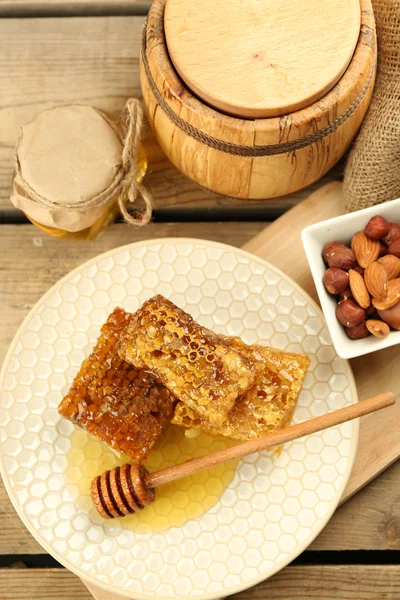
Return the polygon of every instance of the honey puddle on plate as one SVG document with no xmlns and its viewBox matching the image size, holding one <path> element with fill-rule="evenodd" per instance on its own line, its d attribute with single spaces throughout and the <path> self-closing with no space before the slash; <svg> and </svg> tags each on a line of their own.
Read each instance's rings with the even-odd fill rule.
<svg viewBox="0 0 400 600">
<path fill-rule="evenodd" d="M 79 497 L 78 501 L 81 507 L 91 513 L 95 522 L 99 521 L 132 530 L 141 534 L 164 531 L 172 526 L 181 526 L 189 520 L 199 518 L 216 505 L 224 492 L 233 480 L 238 461 L 232 461 L 157 488 L 155 502 L 136 514 L 110 521 L 104 521 L 97 514 L 90 496 L 90 485 L 93 478 L 104 471 L 130 461 L 122 456 L 118 457 L 107 446 L 91 437 L 83 430 L 75 429 L 70 439 L 71 445 L 67 456 L 68 466 L 65 473 L 67 484 L 78 488 Z M 186 438 L 184 429 L 171 424 L 157 441 L 144 465 L 151 472 L 234 445 L 234 441 L 201 433 L 195 438 Z"/>
</svg>

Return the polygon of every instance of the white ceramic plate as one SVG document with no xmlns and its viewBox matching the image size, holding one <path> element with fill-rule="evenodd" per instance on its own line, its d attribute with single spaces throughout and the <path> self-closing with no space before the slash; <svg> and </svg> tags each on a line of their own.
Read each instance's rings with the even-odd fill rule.
<svg viewBox="0 0 400 600">
<path fill-rule="evenodd" d="M 238 249 L 216 243 L 187 239 L 164 239 L 137 243 L 110 251 L 79 267 L 58 283 L 39 301 L 19 329 L 5 360 L 0 381 L 1 397 L 0 414 L 1 470 L 9 496 L 22 520 L 41 545 L 62 564 L 92 583 L 123 596 L 141 599 L 173 597 L 207 599 L 231 595 L 272 575 L 296 557 L 317 536 L 335 510 L 352 469 L 358 438 L 358 422 L 351 422 L 286 445 L 279 459 L 263 453 L 253 455 L 240 462 L 233 480 L 217 505 L 202 517 L 161 533 L 140 535 L 112 523 L 104 524 L 80 508 L 75 487 L 65 485 L 66 458 L 73 426 L 58 415 L 57 408 L 82 360 L 90 351 L 109 312 L 118 304 L 131 312 L 154 293 L 161 293 L 189 312 L 204 325 L 222 333 L 242 336 L 246 343 L 260 342 L 288 350 L 308 352 L 312 362 L 293 420 L 299 422 L 358 401 L 353 378 L 347 363 L 336 355 L 319 308 L 293 281 L 264 261 Z"/>
</svg>

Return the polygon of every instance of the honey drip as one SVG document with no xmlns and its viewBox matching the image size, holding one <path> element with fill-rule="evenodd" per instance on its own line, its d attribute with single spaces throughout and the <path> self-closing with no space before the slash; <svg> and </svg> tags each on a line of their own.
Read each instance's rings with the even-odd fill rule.
<svg viewBox="0 0 400 600">
<path fill-rule="evenodd" d="M 189 520 L 199 518 L 216 505 L 234 477 L 237 461 L 231 461 L 207 470 L 157 488 L 155 502 L 136 514 L 112 521 L 113 525 L 141 534 L 161 532 L 171 527 L 184 525 Z M 68 464 L 65 474 L 66 480 L 73 493 L 77 494 L 78 502 L 82 509 L 88 511 L 95 522 L 100 521 L 90 495 L 90 484 L 93 478 L 104 471 L 130 461 L 122 456 L 118 457 L 114 452 L 82 430 L 76 429 L 70 437 L 71 446 L 67 456 Z M 234 441 L 201 433 L 196 438 L 185 437 L 185 430 L 171 424 L 158 439 L 145 464 L 146 468 L 151 472 L 234 445 Z"/>
<path fill-rule="evenodd" d="M 89 241 L 97 238 L 109 225 L 113 223 L 120 213 L 118 202 L 118 196 L 111 203 L 106 206 L 103 212 L 100 216 L 91 226 L 79 231 L 71 232 L 65 230 L 44 225 L 36 221 L 25 213 L 25 216 L 38 228 L 54 237 L 78 241 Z M 146 156 L 142 146 L 139 146 L 137 156 L 136 175 L 136 179 L 139 184 L 142 181 L 146 173 L 148 164 Z"/>
</svg>

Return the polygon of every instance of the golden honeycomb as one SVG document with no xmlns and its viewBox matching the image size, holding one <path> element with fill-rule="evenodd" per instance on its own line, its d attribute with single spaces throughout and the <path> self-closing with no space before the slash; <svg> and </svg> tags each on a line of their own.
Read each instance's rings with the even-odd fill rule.
<svg viewBox="0 0 400 600">
<path fill-rule="evenodd" d="M 157 438 L 171 419 L 176 399 L 170 391 L 156 381 L 153 376 L 138 369 L 120 359 L 118 351 L 119 341 L 132 320 L 132 315 L 120 308 L 116 308 L 101 329 L 101 334 L 91 354 L 83 363 L 68 393 L 59 406 L 59 413 L 121 453 L 134 460 L 143 461 Z"/>
<path fill-rule="evenodd" d="M 212 425 L 203 417 L 180 402 L 176 406 L 172 422 L 178 425 L 195 429 L 199 428 L 211 434 L 220 435 L 239 440 L 246 440 L 259 437 L 289 424 L 306 374 L 310 363 L 309 359 L 306 355 L 284 352 L 266 347 L 251 345 L 250 349 L 255 359 L 263 363 L 263 370 L 258 374 L 254 385 L 238 399 L 225 422 L 220 425 Z M 244 345 L 240 339 L 235 338 L 231 340 L 238 348 Z"/>
<path fill-rule="evenodd" d="M 156 501 L 137 513 L 113 521 L 113 525 L 132 530 L 141 534 L 164 531 L 170 527 L 184 525 L 188 520 L 200 517 L 216 505 L 234 477 L 237 461 L 229 462 L 156 488 Z M 65 474 L 67 484 L 77 487 L 79 492 L 77 501 L 82 509 L 89 512 L 94 523 L 100 521 L 90 495 L 90 486 L 93 479 L 101 472 L 126 463 L 126 457 L 118 456 L 101 442 L 90 437 L 85 431 L 76 429 L 70 437 L 71 446 L 67 456 L 68 464 Z M 203 432 L 195 438 L 186 438 L 184 429 L 171 425 L 159 437 L 145 463 L 146 468 L 151 472 L 231 446 L 234 441 L 209 435 Z"/>
<path fill-rule="evenodd" d="M 121 348 L 121 356 L 136 367 L 149 370 L 187 406 L 217 425 L 223 423 L 239 395 L 243 394 L 254 382 L 258 366 L 250 355 L 234 346 L 227 338 L 215 334 L 196 323 L 191 316 L 160 295 L 149 300 L 134 314 Z"/>
</svg>

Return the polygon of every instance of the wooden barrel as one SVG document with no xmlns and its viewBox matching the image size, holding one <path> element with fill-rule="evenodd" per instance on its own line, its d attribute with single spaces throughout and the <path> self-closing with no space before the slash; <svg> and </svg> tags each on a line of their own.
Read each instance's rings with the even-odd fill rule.
<svg viewBox="0 0 400 600">
<path fill-rule="evenodd" d="M 174 69 L 167 50 L 164 28 L 165 0 L 154 0 L 144 29 L 141 53 L 141 87 L 150 122 L 161 147 L 170 160 L 186 175 L 201 185 L 221 194 L 246 199 L 268 199 L 294 192 L 318 180 L 342 157 L 355 136 L 369 105 L 376 73 L 377 48 L 374 19 L 370 0 L 361 0 L 361 28 L 355 51 L 345 73 L 328 93 L 307 107 L 285 115 L 267 118 L 240 118 L 223 113 L 203 102 L 184 85 Z"/>
</svg>

